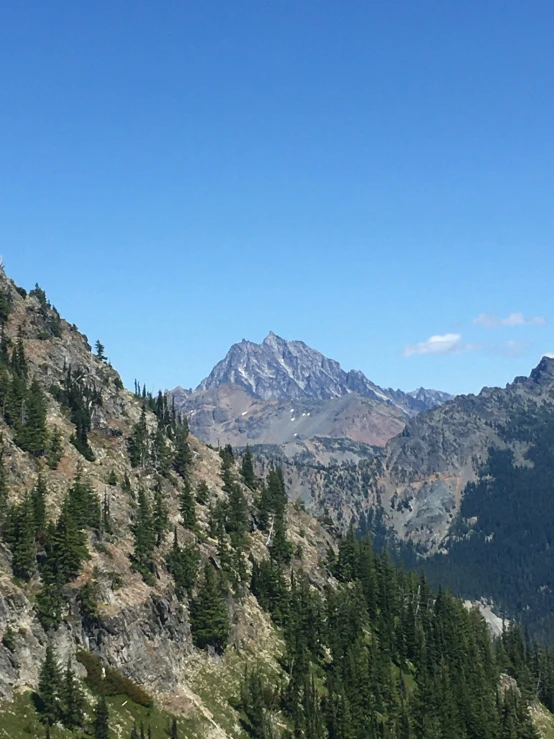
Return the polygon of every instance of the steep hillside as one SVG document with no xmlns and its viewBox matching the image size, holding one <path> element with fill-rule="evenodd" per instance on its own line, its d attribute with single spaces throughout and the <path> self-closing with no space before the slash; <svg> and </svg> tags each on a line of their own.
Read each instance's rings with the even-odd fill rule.
<svg viewBox="0 0 554 739">
<path fill-rule="evenodd" d="M 352 531 L 337 545 L 327 528 L 287 500 L 285 482 L 279 469 L 267 468 L 264 480 L 256 475 L 251 454 L 244 454 L 239 468 L 229 447 L 218 452 L 189 437 L 187 425 L 167 396 L 127 392 L 98 341 L 94 355 L 86 338 L 59 316 L 38 286 L 29 296 L 1 274 L 0 279 L 0 370 L 2 450 L 0 465 L 0 731 L 13 739 L 91 735 L 96 739 L 149 736 L 281 739 L 470 737 L 534 737 L 522 675 L 544 674 L 538 697 L 547 700 L 554 681 L 554 662 L 546 652 L 522 657 L 519 631 L 508 631 L 503 646 L 494 649 L 483 618 L 446 594 L 433 595 L 425 579 L 396 570 L 386 555 L 374 556 L 368 541 L 355 542 Z M 513 677 L 501 680 L 502 669 Z"/>
</svg>

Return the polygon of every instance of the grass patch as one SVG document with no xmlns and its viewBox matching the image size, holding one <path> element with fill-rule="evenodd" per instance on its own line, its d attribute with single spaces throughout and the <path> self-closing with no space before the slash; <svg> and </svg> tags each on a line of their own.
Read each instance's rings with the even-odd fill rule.
<svg viewBox="0 0 554 739">
<path fill-rule="evenodd" d="M 110 725 L 114 739 L 128 739 L 134 723 L 143 724 L 146 731 L 150 727 L 153 739 L 167 739 L 172 717 L 167 713 L 153 706 L 149 708 L 135 704 L 126 697 L 120 695 L 107 698 L 110 715 Z M 0 739 L 40 739 L 45 736 L 45 727 L 40 723 L 31 699 L 31 692 L 18 695 L 12 703 L 0 702 Z M 178 719 L 179 739 L 199 739 L 206 735 L 207 721 L 195 712 L 190 716 Z M 86 736 L 83 732 L 79 733 L 72 732 L 53 726 L 51 730 L 51 739 L 75 739 Z M 93 701 L 90 700 L 88 718 L 92 719 L 92 709 Z"/>
</svg>

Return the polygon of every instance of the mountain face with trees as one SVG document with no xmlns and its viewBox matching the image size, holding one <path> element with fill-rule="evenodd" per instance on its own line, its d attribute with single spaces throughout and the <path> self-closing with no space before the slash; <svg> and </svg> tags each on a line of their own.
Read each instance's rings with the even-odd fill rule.
<svg viewBox="0 0 554 739">
<path fill-rule="evenodd" d="M 338 541 L 330 518 L 318 521 L 288 499 L 286 477 L 278 466 L 268 466 L 261 475 L 249 449 L 238 458 L 231 447 L 209 448 L 189 434 L 188 423 L 167 393 L 151 394 L 137 381 L 133 392 L 126 390 L 99 340 L 93 350 L 84 335 L 61 318 L 38 285 L 29 294 L 0 273 L 0 390 L 2 397 L 0 476 L 0 726 L 11 737 L 169 737 L 316 739 L 479 737 L 494 739 L 529 739 L 537 737 L 529 708 L 554 703 L 554 658 L 514 627 L 493 644 L 482 617 L 445 592 L 432 590 L 425 577 L 400 571 L 386 554 L 375 555 L 368 540 L 356 540 L 352 528 Z"/>
</svg>

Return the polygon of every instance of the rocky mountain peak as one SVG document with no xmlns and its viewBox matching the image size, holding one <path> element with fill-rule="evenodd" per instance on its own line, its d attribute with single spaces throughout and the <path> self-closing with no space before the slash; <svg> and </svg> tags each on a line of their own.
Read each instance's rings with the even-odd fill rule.
<svg viewBox="0 0 554 739">
<path fill-rule="evenodd" d="M 325 356 L 301 341 L 288 341 L 270 331 L 260 345 L 244 339 L 231 347 L 224 359 L 216 365 L 210 374 L 196 389 L 201 392 L 227 384 L 237 385 L 253 397 L 265 400 L 284 400 L 303 399 L 328 400 L 355 393 L 396 407 L 409 416 L 439 404 L 451 398 L 449 394 L 421 388 L 413 394 L 389 389 L 385 390 L 369 380 L 360 370 L 344 371 L 338 362 Z"/>
</svg>

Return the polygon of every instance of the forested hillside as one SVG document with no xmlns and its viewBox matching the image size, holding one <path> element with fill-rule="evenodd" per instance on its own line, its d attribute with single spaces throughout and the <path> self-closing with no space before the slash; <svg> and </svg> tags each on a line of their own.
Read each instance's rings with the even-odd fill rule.
<svg viewBox="0 0 554 739">
<path fill-rule="evenodd" d="M 525 624 L 534 635 L 550 642 L 554 641 L 554 506 L 554 413 L 548 408 L 539 413 L 522 415 L 514 419 L 502 429 L 502 439 L 509 444 L 519 443 L 528 448 L 518 460 L 511 449 L 492 448 L 476 482 L 468 485 L 465 491 L 460 511 L 446 546 L 446 553 L 434 556 L 427 564 L 434 581 L 447 582 L 460 594 L 476 598 L 486 595 L 495 601 L 497 609 Z"/>
<path fill-rule="evenodd" d="M 551 708 L 554 682 L 552 657 L 526 641 L 518 628 L 510 629 L 495 646 L 480 615 L 443 591 L 433 593 L 425 578 L 396 569 L 386 554 L 375 556 L 368 540 L 356 541 L 352 529 L 337 543 L 329 526 L 289 503 L 283 473 L 272 466 L 259 478 L 250 451 L 238 460 L 229 446 L 217 450 L 198 443 L 166 394 L 151 395 L 137 381 L 133 393 L 126 390 L 99 340 L 93 353 L 87 339 L 58 315 L 39 286 L 28 294 L 0 274 L 0 392 L 1 396 L 0 519 L 0 733 L 10 737 L 180 738 L 329 739 L 529 739 L 535 735 L 528 706 L 539 697 Z"/>
</svg>

